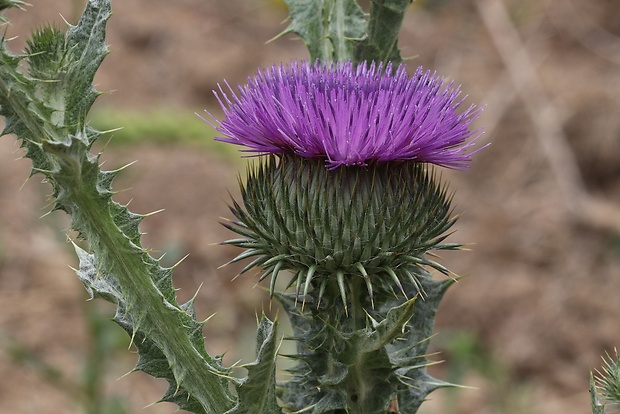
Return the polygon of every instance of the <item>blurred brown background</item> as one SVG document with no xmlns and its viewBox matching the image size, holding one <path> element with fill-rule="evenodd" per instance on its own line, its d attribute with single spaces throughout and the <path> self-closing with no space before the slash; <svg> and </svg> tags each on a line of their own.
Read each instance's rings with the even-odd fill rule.
<svg viewBox="0 0 620 414">
<path fill-rule="evenodd" d="M 435 392 L 420 413 L 558 413 L 577 414 L 588 413 L 588 370 L 601 366 L 600 356 L 620 345 L 620 15 L 620 2 L 612 0 L 428 0 L 416 2 L 406 17 L 399 44 L 411 70 L 421 64 L 462 85 L 469 102 L 487 105 L 479 124 L 487 129 L 479 143 L 493 143 L 476 156 L 470 172 L 444 172 L 455 192 L 455 211 L 463 213 L 451 240 L 470 244 L 469 251 L 451 253 L 444 258 L 452 270 L 465 277 L 449 292 L 439 312 L 434 360 L 446 360 L 432 370 L 437 376 L 475 388 Z M 244 166 L 238 155 L 219 144 L 204 144 L 213 134 L 206 125 L 197 127 L 193 112 L 215 107 L 211 90 L 225 79 L 234 85 L 255 73 L 255 68 L 307 57 L 303 43 L 291 35 L 266 43 L 286 27 L 286 8 L 277 0 L 115 0 L 107 38 L 111 50 L 96 79 L 99 91 L 114 91 L 101 97 L 93 113 L 93 124 L 118 120 L 130 133 L 115 133 L 103 156 L 109 169 L 138 160 L 117 182 L 118 202 L 132 201 L 132 210 L 141 213 L 166 209 L 143 223 L 144 244 L 172 263 L 189 253 L 174 275 L 180 298 L 187 301 L 201 284 L 197 308 L 202 318 L 216 312 L 205 332 L 210 352 L 226 353 L 225 362 L 250 361 L 254 346 L 255 314 L 271 306 L 251 275 L 230 281 L 240 268 L 216 269 L 237 253 L 234 249 L 211 245 L 232 236 L 218 224 L 218 217 L 230 217 L 226 209 L 227 189 L 235 194 L 237 172 Z M 119 378 L 131 369 L 136 358 L 127 351 L 128 339 L 109 321 L 113 309 L 99 302 L 85 304 L 86 294 L 69 267 L 76 261 L 65 238 L 68 219 L 58 212 L 40 219 L 46 212 L 48 187 L 37 176 L 23 184 L 31 166 L 10 136 L 0 141 L 0 413 L 80 413 L 86 398 L 118 399 L 118 412 L 171 413 L 177 408 L 166 403 L 145 408 L 162 394 L 166 384 L 137 373 Z M 7 37 L 21 36 L 9 43 L 14 52 L 23 48 L 25 31 L 48 22 L 74 21 L 83 1 L 31 0 L 26 12 L 11 11 Z M 98 370 L 104 381 L 87 387 L 88 368 Z M 112 351 L 94 352 L 101 345 Z"/>
</svg>

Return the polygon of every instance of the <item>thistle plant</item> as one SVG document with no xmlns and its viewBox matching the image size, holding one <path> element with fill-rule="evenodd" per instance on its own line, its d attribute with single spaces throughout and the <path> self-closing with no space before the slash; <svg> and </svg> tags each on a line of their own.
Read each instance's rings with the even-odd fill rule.
<svg viewBox="0 0 620 414">
<path fill-rule="evenodd" d="M 110 15 L 110 0 L 89 0 L 80 22 L 65 32 L 47 27 L 34 33 L 24 54 L 11 54 L 4 38 L 0 47 L 0 113 L 7 119 L 4 134 L 16 134 L 33 164 L 32 174 L 42 173 L 53 187 L 54 207 L 71 215 L 71 225 L 88 247 L 75 247 L 80 263 L 77 274 L 89 294 L 117 304 L 114 320 L 127 331 L 140 355 L 135 369 L 170 382 L 163 399 L 193 413 L 415 413 L 431 391 L 449 384 L 429 376 L 427 350 L 439 302 L 457 277 L 434 258 L 437 251 L 459 249 L 459 244 L 445 241 L 456 219 L 451 206 L 451 193 L 437 171 L 441 168 L 465 169 L 469 165 L 479 131 L 471 129 L 480 107 L 465 107 L 459 89 L 421 67 L 410 76 L 401 62 L 396 39 L 409 0 L 373 1 L 368 18 L 353 0 L 288 0 L 292 20 L 285 33 L 294 32 L 304 40 L 311 55 L 308 61 L 271 67 L 259 73 L 236 91 L 230 87 L 215 92 L 225 113 L 221 121 L 207 113 L 204 119 L 220 132 L 219 140 L 241 146 L 257 159 L 240 182 L 241 200 L 231 200 L 232 219 L 223 224 L 240 237 L 223 242 L 244 249 L 232 262 L 250 259 L 242 273 L 258 267 L 260 280 L 269 279 L 269 294 L 280 303 L 292 323 L 296 352 L 286 356 L 296 361 L 287 381 L 276 384 L 277 324 L 263 317 L 258 324 L 256 361 L 246 365 L 247 377 L 234 379 L 219 357 L 206 353 L 202 322 L 197 321 L 192 301 L 178 305 L 172 283 L 172 268 L 164 268 L 141 247 L 138 227 L 143 218 L 113 201 L 112 180 L 122 170 L 102 171 L 91 146 L 102 133 L 90 127 L 85 118 L 98 93 L 92 85 L 94 74 L 106 54 L 105 25 Z M 13 0 L 0 0 L 0 9 L 22 4 Z M 277 283 L 279 275 L 288 278 L 285 289 Z"/>
<path fill-rule="evenodd" d="M 425 374 L 425 355 L 437 305 L 446 289 L 455 280 L 447 269 L 429 257 L 432 251 L 459 248 L 458 244 L 443 242 L 455 220 L 450 205 L 450 195 L 429 164 L 458 168 L 468 166 L 476 133 L 469 127 L 480 111 L 472 106 L 460 112 L 459 88 L 454 88 L 420 68 L 409 78 L 404 67 L 361 62 L 317 62 L 274 67 L 252 79 L 236 93 L 220 91 L 219 99 L 225 114 L 224 120 L 214 123 L 222 141 L 245 146 L 248 151 L 262 155 L 241 183 L 242 204 L 234 201 L 231 209 L 236 219 L 224 225 L 242 237 L 225 242 L 247 249 L 231 262 L 254 257 L 241 273 L 260 266 L 262 274 L 258 280 L 270 277 L 270 293 L 279 299 L 292 322 L 298 353 L 290 357 L 298 361 L 290 381 L 282 385 L 282 398 L 293 412 L 312 406 L 315 412 L 384 412 L 389 406 L 413 413 L 431 390 L 448 385 Z M 288 286 L 295 286 L 292 293 L 276 292 L 276 279 L 283 270 L 292 273 Z M 450 276 L 443 280 L 433 280 L 432 269 Z"/>
</svg>

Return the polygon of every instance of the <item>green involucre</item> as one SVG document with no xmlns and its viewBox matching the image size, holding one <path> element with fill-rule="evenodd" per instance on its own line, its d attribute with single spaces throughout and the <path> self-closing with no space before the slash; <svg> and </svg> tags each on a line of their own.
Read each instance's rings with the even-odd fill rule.
<svg viewBox="0 0 620 414">
<path fill-rule="evenodd" d="M 248 249 L 231 261 L 235 262 L 250 257 L 257 257 L 243 269 L 242 273 L 256 266 L 261 266 L 264 272 L 260 280 L 272 275 L 271 294 L 279 271 L 288 270 L 294 274 L 291 284 L 295 284 L 297 294 L 306 296 L 311 291 L 318 291 L 320 298 L 330 285 L 336 285 L 344 303 L 353 278 L 359 278 L 364 280 L 371 301 L 376 291 L 392 291 L 393 285 L 402 291 L 402 283 L 407 282 L 418 286 L 418 278 L 425 275 L 424 268 L 429 266 L 447 274 L 447 269 L 425 257 L 428 250 L 457 249 L 459 245 L 442 243 L 455 218 L 451 216 L 450 197 L 424 164 L 412 162 L 382 163 L 365 168 L 350 167 L 327 170 L 323 160 L 288 156 L 267 157 L 249 169 L 245 184 L 241 181 L 242 206 L 234 200 L 231 210 L 238 220 L 223 225 L 244 237 L 224 242 Z"/>
</svg>

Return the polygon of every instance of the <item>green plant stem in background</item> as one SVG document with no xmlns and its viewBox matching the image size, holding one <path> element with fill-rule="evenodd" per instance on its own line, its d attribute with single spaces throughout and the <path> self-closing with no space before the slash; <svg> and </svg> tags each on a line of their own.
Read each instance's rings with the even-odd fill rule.
<svg viewBox="0 0 620 414">
<path fill-rule="evenodd" d="M 93 108 L 89 121 L 91 126 L 98 130 L 111 131 L 109 145 L 118 146 L 129 144 L 154 143 L 176 145 L 180 143 L 204 149 L 211 153 L 223 156 L 230 161 L 233 155 L 238 153 L 230 146 L 218 142 L 212 139 L 217 132 L 205 128 L 204 122 L 189 111 L 182 111 L 172 108 L 165 108 L 143 111 L 119 110 L 108 107 Z M 117 127 L 122 124 L 122 128 Z"/>
<path fill-rule="evenodd" d="M 84 308 L 86 316 L 86 325 L 90 342 L 87 351 L 83 371 L 83 385 L 85 396 L 85 413 L 90 414 L 129 414 L 119 399 L 115 398 L 110 398 L 104 395 L 104 384 L 106 367 L 120 350 L 116 347 L 111 345 L 110 337 L 114 338 L 114 334 L 110 329 L 115 327 L 110 325 L 107 317 L 98 306 L 93 306 L 89 303 L 85 303 Z"/>
<path fill-rule="evenodd" d="M 108 319 L 97 306 L 85 302 L 83 306 L 86 316 L 85 323 L 90 342 L 85 356 L 80 362 L 83 367 L 83 374 L 81 378 L 75 381 L 68 377 L 62 367 L 50 364 L 38 356 L 36 352 L 28 349 L 26 345 L 9 340 L 0 341 L 0 344 L 17 364 L 34 372 L 38 377 L 57 389 L 76 405 L 83 414 L 129 414 L 122 399 L 115 396 L 110 397 L 104 394 L 103 382 L 105 378 L 106 368 L 120 352 L 125 352 L 127 345 L 126 341 L 117 341 L 118 334 L 116 328 L 112 331 Z"/>
</svg>

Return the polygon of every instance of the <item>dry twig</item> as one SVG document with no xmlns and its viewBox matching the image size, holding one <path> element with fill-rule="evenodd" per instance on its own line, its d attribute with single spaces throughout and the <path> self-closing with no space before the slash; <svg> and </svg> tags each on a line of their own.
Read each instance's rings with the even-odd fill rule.
<svg viewBox="0 0 620 414">
<path fill-rule="evenodd" d="M 511 20 L 503 0 L 475 0 L 478 11 L 494 42 L 499 54 L 532 122 L 537 137 L 554 174 L 567 209 L 576 219 L 594 227 L 620 232 L 620 210 L 607 200 L 594 197 L 588 193 L 574 154 L 568 144 L 563 129 L 563 118 L 549 96 L 538 75 L 535 65 Z"/>
</svg>

